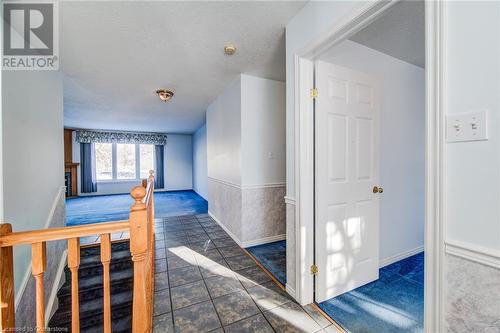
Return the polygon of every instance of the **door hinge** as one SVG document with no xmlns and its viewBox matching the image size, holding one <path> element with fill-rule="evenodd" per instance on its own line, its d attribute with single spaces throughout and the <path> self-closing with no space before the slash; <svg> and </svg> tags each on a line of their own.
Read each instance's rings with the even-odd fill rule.
<svg viewBox="0 0 500 333">
<path fill-rule="evenodd" d="M 311 98 L 315 99 L 316 98 L 318 97 L 318 92 L 317 88 L 313 88 L 310 90 L 310 94 Z"/>
<path fill-rule="evenodd" d="M 312 265 L 310 268 L 311 275 L 317 275 L 318 273 L 318 267 L 316 265 Z"/>
</svg>

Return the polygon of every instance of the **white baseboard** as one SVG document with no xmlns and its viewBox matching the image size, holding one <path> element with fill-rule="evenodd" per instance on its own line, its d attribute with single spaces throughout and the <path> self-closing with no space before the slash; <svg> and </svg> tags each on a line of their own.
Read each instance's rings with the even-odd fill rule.
<svg viewBox="0 0 500 333">
<path fill-rule="evenodd" d="M 485 265 L 498 269 L 500 269 L 500 251 L 489 250 L 476 245 L 453 240 L 445 240 L 445 253 L 456 256 L 471 261 Z"/>
<path fill-rule="evenodd" d="M 296 299 L 296 294 L 295 289 L 291 288 L 287 283 L 285 287 L 286 288 L 286 292 L 294 299 Z"/>
<path fill-rule="evenodd" d="M 225 225 L 221 223 L 221 221 L 216 218 L 215 215 L 208 211 L 209 216 L 213 218 L 216 222 L 231 238 L 241 247 L 243 247 L 241 242 L 238 237 L 235 236 Z"/>
<path fill-rule="evenodd" d="M 416 248 L 409 250 L 388 258 L 382 259 L 379 262 L 379 267 L 381 268 L 385 266 L 389 265 L 393 263 L 404 259 L 414 255 L 423 251 L 424 251 L 424 247 L 423 245 Z"/>
<path fill-rule="evenodd" d="M 282 234 L 280 235 L 272 236 L 254 240 L 241 242 L 244 248 L 265 244 L 284 240 L 286 239 L 286 234 Z"/>
<path fill-rule="evenodd" d="M 46 309 L 45 317 L 46 321 L 46 325 L 48 325 L 48 322 L 52 316 L 52 314 L 56 311 L 58 306 L 57 297 L 57 293 L 60 287 L 64 282 L 63 279 L 64 273 L 64 269 L 66 265 L 67 254 L 67 250 L 64 250 L 63 254 L 62 254 L 56 274 L 54 282 L 48 301 Z"/>
</svg>

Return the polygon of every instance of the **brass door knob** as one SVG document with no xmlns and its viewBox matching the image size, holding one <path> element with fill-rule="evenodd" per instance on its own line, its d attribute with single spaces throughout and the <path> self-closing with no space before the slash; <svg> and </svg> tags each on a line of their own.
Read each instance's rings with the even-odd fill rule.
<svg viewBox="0 0 500 333">
<path fill-rule="evenodd" d="M 383 193 L 383 189 L 382 187 L 374 186 L 373 188 L 373 192 L 374 194 L 379 193 Z"/>
</svg>

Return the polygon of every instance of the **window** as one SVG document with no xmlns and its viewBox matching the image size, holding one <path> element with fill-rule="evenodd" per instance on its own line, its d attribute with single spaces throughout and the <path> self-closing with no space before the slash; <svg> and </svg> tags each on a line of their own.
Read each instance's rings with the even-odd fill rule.
<svg viewBox="0 0 500 333">
<path fill-rule="evenodd" d="M 117 144 L 117 179 L 136 179 L 136 163 L 135 148 L 135 144 Z"/>
<path fill-rule="evenodd" d="M 112 163 L 113 165 L 112 152 L 112 143 L 95 143 L 95 155 L 96 177 L 97 180 L 109 180 L 113 179 L 112 168 L 113 170 Z"/>
<path fill-rule="evenodd" d="M 140 152 L 140 178 L 143 179 L 149 177 L 149 172 L 150 170 L 154 170 L 154 166 L 155 162 L 154 159 L 154 147 L 153 145 L 145 144 L 141 144 L 140 146 L 139 144 Z"/>
<path fill-rule="evenodd" d="M 94 143 L 95 155 L 96 177 L 97 181 L 122 180 L 130 180 L 143 179 L 149 177 L 149 171 L 155 169 L 154 145 L 150 144 L 130 144 L 108 143 Z"/>
</svg>

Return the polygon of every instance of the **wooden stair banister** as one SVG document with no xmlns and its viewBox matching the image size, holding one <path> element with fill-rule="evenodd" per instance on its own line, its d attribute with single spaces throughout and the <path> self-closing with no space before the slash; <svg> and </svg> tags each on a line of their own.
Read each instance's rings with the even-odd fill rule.
<svg viewBox="0 0 500 333">
<path fill-rule="evenodd" d="M 72 332 L 79 333 L 80 329 L 79 304 L 79 297 L 78 274 L 78 269 L 80 265 L 80 242 L 78 238 L 72 238 L 68 240 L 68 267 L 71 272 L 71 293 L 72 315 Z"/>
<path fill-rule="evenodd" d="M 51 241 L 66 240 L 68 248 L 68 267 L 71 273 L 71 331 L 78 333 L 80 329 L 78 271 L 80 264 L 80 238 L 99 234 L 101 242 L 101 261 L 103 268 L 103 306 L 104 332 L 111 332 L 111 302 L 110 279 L 111 244 L 111 234 L 118 232 L 130 232 L 130 249 L 134 267 L 132 317 L 132 332 L 152 332 L 154 285 L 154 177 L 152 170 L 148 179 L 132 189 L 131 196 L 135 199 L 130 211 L 129 221 L 122 221 L 99 223 L 88 225 L 19 232 L 13 232 L 10 224 L 0 224 L 0 332 L 16 331 L 14 305 L 13 254 L 13 247 L 20 245 L 32 245 L 32 274 L 35 280 L 36 304 L 36 331 L 46 331 L 44 278 L 46 267 L 46 243 Z"/>
<path fill-rule="evenodd" d="M 13 250 L 12 246 L 0 247 L 0 323 L 0 331 L 3 332 L 14 327 L 15 323 L 14 292 L 14 280 L 13 257 Z M 12 228 L 10 224 L 0 224 L 0 237 L 4 237 L 10 235 L 12 232 Z"/>
<path fill-rule="evenodd" d="M 135 186 L 130 195 L 136 200 L 131 209 L 130 218 L 130 248 L 134 265 L 134 280 L 133 303 L 132 328 L 132 332 L 150 332 L 152 328 L 154 285 L 154 216 L 153 207 L 154 179 L 152 171 L 147 183 L 143 182 L 142 186 Z"/>
</svg>

